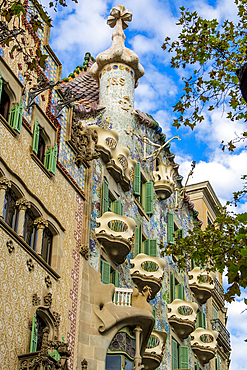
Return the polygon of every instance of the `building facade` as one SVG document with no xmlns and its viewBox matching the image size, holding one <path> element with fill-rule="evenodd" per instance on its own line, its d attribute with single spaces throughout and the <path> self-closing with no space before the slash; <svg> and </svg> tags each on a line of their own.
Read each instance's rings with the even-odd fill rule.
<svg viewBox="0 0 247 370">
<path fill-rule="evenodd" d="M 59 84 L 61 77 L 61 64 L 49 45 L 49 28 L 35 32 L 27 19 L 23 16 L 26 37 L 29 43 L 48 55 L 45 69 L 39 68 L 35 81 L 26 86 L 21 57 L 13 58 L 7 46 L 0 48 L 1 95 L 0 108 L 1 133 L 0 164 L 1 286 L 1 349 L 3 369 L 86 369 L 90 370 L 141 369 L 164 369 L 227 370 L 230 349 L 220 339 L 221 324 L 225 323 L 224 300 L 215 293 L 221 287 L 221 277 L 188 263 L 186 271 L 177 270 L 175 256 L 163 256 L 167 244 L 176 242 L 174 236 L 184 237 L 200 215 L 188 195 L 184 196 L 182 180 L 171 149 L 172 145 L 152 116 L 134 108 L 134 92 L 144 71 L 137 55 L 125 46 L 125 30 L 133 15 L 122 6 L 112 8 L 108 23 L 113 29 L 112 46 L 94 58 L 86 52 L 84 62 Z M 215 217 L 208 206 L 210 217 Z M 41 9 L 36 5 L 37 16 Z"/>
</svg>

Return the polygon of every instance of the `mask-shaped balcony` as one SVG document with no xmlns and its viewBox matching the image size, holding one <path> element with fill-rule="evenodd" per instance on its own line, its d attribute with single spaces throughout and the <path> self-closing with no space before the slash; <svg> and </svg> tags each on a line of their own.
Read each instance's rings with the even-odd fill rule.
<svg viewBox="0 0 247 370">
<path fill-rule="evenodd" d="M 153 370 L 160 366 L 163 356 L 163 352 L 165 345 L 167 337 L 167 333 L 156 330 L 153 330 L 148 342 L 143 358 L 142 364 L 144 365 L 144 370 Z"/>
<path fill-rule="evenodd" d="M 106 163 L 106 167 L 108 171 L 117 183 L 119 183 L 124 191 L 130 190 L 131 186 L 131 182 L 134 178 L 134 172 L 136 164 L 136 161 L 129 158 L 130 152 L 127 147 L 123 147 L 118 144 L 118 140 L 119 136 L 115 130 L 107 130 L 94 125 L 89 127 L 97 131 L 98 137 L 97 151 L 101 153 L 102 160 Z"/>
<path fill-rule="evenodd" d="M 138 287 L 140 292 L 146 286 L 151 287 L 151 296 L 150 300 L 154 299 L 161 287 L 164 275 L 163 271 L 165 267 L 165 261 L 158 257 L 152 257 L 148 255 L 140 253 L 135 258 L 130 260 L 130 263 L 134 265 L 130 270 L 130 274 L 133 281 Z"/>
<path fill-rule="evenodd" d="M 169 324 L 173 327 L 178 336 L 183 339 L 187 338 L 194 329 L 196 324 L 198 304 L 193 302 L 187 302 L 179 299 L 175 299 L 172 303 L 167 305 L 169 310 L 168 317 Z"/>
<path fill-rule="evenodd" d="M 160 200 L 163 200 L 169 198 L 172 193 L 174 192 L 175 188 L 175 184 L 173 180 L 174 170 L 173 166 L 169 165 L 167 166 L 163 164 L 161 164 L 157 167 L 156 171 L 153 171 L 154 181 L 154 188 Z"/>
<path fill-rule="evenodd" d="M 122 264 L 130 251 L 136 223 L 132 218 L 118 215 L 112 212 L 105 212 L 100 218 L 96 218 L 96 221 L 101 224 L 95 229 L 96 237 L 104 247 L 104 248 L 111 259 L 117 264 Z"/>
<path fill-rule="evenodd" d="M 189 285 L 191 289 L 195 295 L 197 299 L 200 304 L 204 304 L 211 296 L 213 290 L 215 286 L 214 281 L 216 274 L 213 272 L 208 272 L 198 267 L 196 267 L 191 271 L 189 273 Z"/>
<path fill-rule="evenodd" d="M 216 341 L 218 334 L 218 332 L 213 330 L 207 330 L 202 328 L 198 328 L 192 333 L 191 334 L 191 347 L 201 363 L 206 364 L 214 357 L 215 357 L 217 342 Z"/>
</svg>

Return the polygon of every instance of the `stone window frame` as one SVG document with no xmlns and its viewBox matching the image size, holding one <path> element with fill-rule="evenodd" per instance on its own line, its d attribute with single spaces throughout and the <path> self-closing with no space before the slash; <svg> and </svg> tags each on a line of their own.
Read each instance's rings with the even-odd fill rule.
<svg viewBox="0 0 247 370">
<path fill-rule="evenodd" d="M 55 279 L 60 278 L 61 272 L 60 268 L 62 255 L 63 253 L 61 244 L 62 240 L 61 236 L 65 230 L 56 218 L 51 215 L 34 195 L 30 194 L 31 192 L 24 188 L 17 178 L 15 178 L 8 173 L 5 176 L 6 171 L 1 171 L 0 175 L 2 175 L 0 179 L 5 178 L 4 184 L 0 182 L 0 222 L 4 228 L 17 243 L 22 247 L 43 267 L 50 272 Z M 21 200 L 20 204 L 18 204 L 20 210 L 19 213 L 19 222 L 17 231 L 15 231 L 3 220 L 2 214 L 4 203 L 5 192 L 7 191 L 8 187 L 13 187 L 19 190 L 19 200 Z M 22 234 L 23 232 L 23 226 L 25 218 L 25 213 L 28 207 L 33 207 L 37 216 L 34 222 L 36 224 L 37 236 L 36 251 L 24 241 Z M 41 253 L 44 227 L 48 227 L 53 235 L 52 252 L 50 265 L 42 258 Z"/>
</svg>

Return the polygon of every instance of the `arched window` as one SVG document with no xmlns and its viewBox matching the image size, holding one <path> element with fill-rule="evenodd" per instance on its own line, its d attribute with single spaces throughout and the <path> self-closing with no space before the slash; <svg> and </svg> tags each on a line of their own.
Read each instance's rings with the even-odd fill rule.
<svg viewBox="0 0 247 370">
<path fill-rule="evenodd" d="M 43 237 L 42 244 L 41 254 L 44 260 L 50 265 L 51 265 L 52 249 L 53 239 L 53 235 L 50 229 L 49 228 L 45 228 L 43 233 Z"/>
<path fill-rule="evenodd" d="M 37 215 L 35 215 L 33 210 L 28 208 L 25 214 L 25 217 L 23 231 L 23 237 L 25 241 L 30 247 L 36 251 L 37 237 L 37 230 L 34 226 L 34 221 L 37 217 Z"/>
<path fill-rule="evenodd" d="M 2 89 L 2 93 L 0 99 L 0 113 L 5 119 L 7 122 L 9 119 L 10 107 L 11 101 L 9 96 L 4 87 L 3 85 Z"/>
<path fill-rule="evenodd" d="M 120 329 L 113 338 L 110 344 L 107 352 L 106 361 L 106 365 L 105 370 L 121 370 L 123 369 L 128 370 L 132 369 L 134 359 L 135 355 L 136 344 L 134 332 L 132 327 L 125 327 Z"/>
<path fill-rule="evenodd" d="M 13 229 L 17 231 L 18 226 L 19 212 L 17 208 L 16 207 L 16 202 L 19 197 L 18 196 L 12 189 L 9 189 L 6 193 L 4 201 L 3 214 L 3 218 L 8 225 Z"/>
</svg>

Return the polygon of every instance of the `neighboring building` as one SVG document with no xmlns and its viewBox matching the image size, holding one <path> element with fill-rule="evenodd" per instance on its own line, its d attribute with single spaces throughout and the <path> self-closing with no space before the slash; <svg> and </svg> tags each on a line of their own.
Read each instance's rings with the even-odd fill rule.
<svg viewBox="0 0 247 370">
<path fill-rule="evenodd" d="M 22 60 L 13 58 L 7 46 L 0 46 L 0 68 L 2 85 L 0 105 L 1 140 L 0 157 L 0 168 L 1 302 L 0 331 L 1 365 L 3 370 L 87 369 L 91 370 L 142 369 L 161 369 L 226 370 L 229 349 L 221 339 L 221 326 L 224 321 L 224 302 L 218 285 L 214 283 L 215 273 L 207 275 L 203 269 L 190 266 L 186 272 L 178 271 L 175 256 L 164 257 L 162 252 L 168 243 L 174 243 L 174 233 L 183 238 L 198 219 L 198 214 L 188 196 L 181 203 L 179 195 L 182 185 L 177 164 L 159 124 L 149 115 L 134 109 L 134 90 L 144 72 L 137 55 L 124 46 L 124 31 L 133 15 L 122 6 L 112 8 L 108 23 L 113 28 L 112 46 L 94 60 L 89 53 L 85 53 L 85 61 L 56 88 L 50 85 L 36 96 L 28 110 L 32 90 L 25 90 Z M 61 64 L 49 46 L 49 28 L 36 33 L 23 15 L 23 23 L 26 29 L 25 37 L 30 44 L 49 54 L 44 72 L 40 67 L 38 75 L 44 75 L 45 83 L 61 81 Z M 206 204 L 210 217 L 216 217 L 212 210 L 218 201 L 210 185 L 205 184 Z M 71 104 L 73 96 L 79 98 Z M 59 106 L 64 108 L 58 113 Z"/>
<path fill-rule="evenodd" d="M 207 311 L 207 325 L 218 331 L 219 333 L 217 340 L 217 355 L 215 359 L 215 363 L 211 360 L 209 370 L 217 370 L 219 369 L 224 370 L 229 368 L 230 359 L 229 361 L 231 348 L 230 341 L 230 334 L 226 328 L 227 319 L 226 315 L 227 311 L 223 297 L 222 276 L 219 272 L 216 272 L 216 277 L 214 281 L 215 285 L 212 295 L 207 301 L 206 305 Z M 205 230 L 207 226 L 211 224 L 216 218 L 218 213 L 218 209 L 221 205 L 209 181 L 186 186 L 186 193 L 190 196 L 190 200 L 194 203 L 195 208 L 199 213 L 198 217 L 202 222 L 202 229 Z"/>
</svg>

